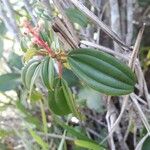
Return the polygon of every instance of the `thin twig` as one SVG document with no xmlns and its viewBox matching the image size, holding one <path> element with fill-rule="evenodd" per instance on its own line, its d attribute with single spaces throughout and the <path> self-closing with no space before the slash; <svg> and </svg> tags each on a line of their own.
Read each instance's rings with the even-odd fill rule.
<svg viewBox="0 0 150 150">
<path fill-rule="evenodd" d="M 35 26 L 37 23 L 36 17 L 33 15 L 33 10 L 31 5 L 30 4 L 28 0 L 23 0 L 25 7 L 31 17 L 34 24 Z"/>
<path fill-rule="evenodd" d="M 134 70 L 134 68 L 138 52 L 139 52 L 140 45 L 142 38 L 143 33 L 145 26 L 146 25 L 143 25 L 138 34 L 134 47 L 131 57 L 131 59 L 129 61 L 129 67 L 133 69 L 131 70 Z M 119 115 L 112 128 L 111 129 L 111 130 L 108 136 L 105 138 L 104 139 L 101 143 L 103 143 L 111 134 L 112 136 L 112 134 L 115 130 L 119 123 L 121 119 L 125 109 L 128 103 L 129 95 L 128 95 L 123 98 L 123 102 L 121 110 Z"/>
<path fill-rule="evenodd" d="M 45 135 L 46 134 L 42 132 L 38 132 L 36 133 L 42 136 L 46 136 L 52 138 L 62 139 L 63 135 L 51 134 L 49 133 Z M 65 140 L 72 141 L 76 140 L 75 139 L 70 137 L 65 136 Z"/>
<path fill-rule="evenodd" d="M 124 55 L 122 55 L 122 54 L 115 51 L 111 49 L 101 45 L 99 45 L 89 41 L 81 40 L 80 43 L 94 48 L 98 49 L 103 51 L 114 55 L 124 59 L 124 60 L 128 61 L 130 59 Z"/>
<path fill-rule="evenodd" d="M 13 34 L 17 41 L 18 42 L 19 42 L 19 38 L 18 33 L 14 27 L 11 21 L 10 22 L 10 18 L 8 18 L 6 14 L 2 8 L 2 6 L 0 6 L 0 16 L 4 22 L 4 23 L 9 31 Z"/>
<path fill-rule="evenodd" d="M 69 20 L 66 14 L 64 8 L 63 10 L 62 3 L 64 1 L 60 0 L 53 0 L 53 1 L 55 5 L 58 9 L 62 15 L 62 20 L 63 18 L 64 23 L 66 26 L 68 30 L 76 42 L 78 42 L 79 39 L 78 38 L 75 31 L 73 26 Z"/>
<path fill-rule="evenodd" d="M 149 136 L 148 132 L 140 141 L 136 147 L 135 150 L 141 150 L 141 148 L 144 142 L 147 138 Z"/>
<path fill-rule="evenodd" d="M 126 50 L 127 49 L 129 50 L 130 48 L 118 37 L 116 33 L 115 33 L 105 24 L 100 20 L 99 19 L 98 17 L 87 8 L 80 2 L 77 0 L 70 0 L 75 6 L 85 14 L 97 25 L 107 34 L 115 41 L 120 45 L 122 46 L 122 48 Z"/>
<path fill-rule="evenodd" d="M 147 119 L 140 106 L 137 100 L 134 96 L 135 95 L 130 94 L 130 96 L 132 100 L 136 106 L 139 112 L 140 117 L 142 121 L 145 126 L 145 127 L 147 130 L 150 136 L 150 126 Z"/>
</svg>

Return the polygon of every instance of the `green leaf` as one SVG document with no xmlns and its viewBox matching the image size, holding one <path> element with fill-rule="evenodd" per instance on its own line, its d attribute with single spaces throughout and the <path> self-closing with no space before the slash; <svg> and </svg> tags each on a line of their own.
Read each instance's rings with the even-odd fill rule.
<svg viewBox="0 0 150 150">
<path fill-rule="evenodd" d="M 78 119 L 82 120 L 84 118 L 80 113 L 78 110 L 78 108 L 75 102 L 75 100 L 69 87 L 67 83 L 63 78 L 61 81 L 63 90 L 66 100 L 67 103 L 71 111 Z"/>
<path fill-rule="evenodd" d="M 25 74 L 25 85 L 28 90 L 30 90 L 30 94 L 31 94 L 33 85 L 34 85 L 35 79 L 36 79 L 38 74 L 36 73 L 39 72 L 40 68 L 40 63 L 36 61 L 34 62 L 30 65 L 27 67 L 26 73 L 22 73 Z"/>
<path fill-rule="evenodd" d="M 33 90 L 30 96 L 30 99 L 32 103 L 34 103 L 42 99 L 43 95 L 42 97 L 42 94 L 38 91 Z"/>
<path fill-rule="evenodd" d="M 41 69 L 41 64 L 39 64 L 35 70 L 34 75 L 33 73 L 32 79 L 30 85 L 29 94 L 31 97 L 31 95 L 33 88 L 34 85 L 37 78 L 39 77 Z"/>
<path fill-rule="evenodd" d="M 27 62 L 34 56 L 37 54 L 37 50 L 35 49 L 27 49 L 27 50 L 23 58 L 24 61 Z"/>
<path fill-rule="evenodd" d="M 34 139 L 43 149 L 44 150 L 48 150 L 48 145 L 41 137 L 36 134 L 36 132 L 35 132 L 31 129 L 29 129 L 29 132 Z"/>
<path fill-rule="evenodd" d="M 63 80 L 57 79 L 56 80 L 56 85 L 54 91 L 55 100 L 56 104 L 60 111 L 61 116 L 62 115 L 66 115 L 72 112 L 68 104 L 66 96 L 63 89 L 63 85 L 61 81 Z"/>
<path fill-rule="evenodd" d="M 95 143 L 83 140 L 75 140 L 74 143 L 78 146 L 92 150 L 107 150 L 105 149 L 101 146 Z"/>
<path fill-rule="evenodd" d="M 75 8 L 69 8 L 66 10 L 66 14 L 71 21 L 71 22 L 76 23 L 77 23 L 82 27 L 86 27 L 89 22 L 88 18 L 79 10 Z"/>
<path fill-rule="evenodd" d="M 125 95 L 130 93 L 134 91 L 134 87 L 136 82 L 136 78 L 135 75 L 129 67 L 109 54 L 93 49 L 83 48 L 79 48 L 81 49 L 76 49 L 70 52 L 68 56 L 68 61 L 72 71 L 85 83 L 92 88 L 97 91 L 105 94 L 114 96 Z"/>
<path fill-rule="evenodd" d="M 67 82 L 69 86 L 74 86 L 79 84 L 79 80 L 71 70 L 64 68 L 63 71 L 63 80 L 64 78 Z"/>
<path fill-rule="evenodd" d="M 43 130 L 46 135 L 48 133 L 47 122 L 46 115 L 44 107 L 44 103 L 43 105 L 42 101 L 40 101 L 40 106 L 42 119 L 43 126 Z"/>
<path fill-rule="evenodd" d="M 23 66 L 21 58 L 22 57 L 17 54 L 13 52 L 9 55 L 9 61 L 8 62 L 10 66 L 15 67 L 19 69 L 21 69 Z"/>
<path fill-rule="evenodd" d="M 142 150 L 149 150 L 150 148 L 150 137 L 146 137 L 148 138 L 144 141 L 142 148 Z"/>
<path fill-rule="evenodd" d="M 42 62 L 41 76 L 43 83 L 48 89 L 49 90 L 53 90 L 54 76 L 55 76 L 54 69 L 54 64 L 53 59 L 48 56 L 49 57 L 45 57 L 43 63 Z"/>
<path fill-rule="evenodd" d="M 0 76 L 0 91 L 4 92 L 5 91 L 12 90 L 16 88 L 20 82 L 19 83 L 20 75 L 21 74 L 15 73 L 7 73 L 9 74 L 4 74 Z"/>
</svg>

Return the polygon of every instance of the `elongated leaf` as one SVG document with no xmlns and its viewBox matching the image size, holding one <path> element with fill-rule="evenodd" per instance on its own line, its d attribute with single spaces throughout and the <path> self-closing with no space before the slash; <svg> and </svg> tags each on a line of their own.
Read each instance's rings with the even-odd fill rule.
<svg viewBox="0 0 150 150">
<path fill-rule="evenodd" d="M 75 140 L 75 142 L 74 143 L 78 146 L 85 148 L 87 148 L 91 150 L 107 150 L 105 149 L 101 146 L 95 143 L 83 140 Z"/>
<path fill-rule="evenodd" d="M 142 148 L 142 150 L 149 150 L 150 146 L 150 137 L 148 137 L 144 142 Z"/>
<path fill-rule="evenodd" d="M 78 118 L 82 120 L 82 118 L 83 118 L 79 112 L 75 102 L 75 99 L 74 99 L 71 91 L 69 87 L 68 86 L 67 82 L 66 81 L 62 79 L 61 82 L 62 82 L 62 86 L 66 100 L 69 107 L 72 113 Z"/>
<path fill-rule="evenodd" d="M 49 90 L 53 90 L 54 74 L 55 76 L 54 71 L 54 66 L 53 61 L 49 56 L 45 58 L 42 64 L 41 75 L 42 80 L 44 84 Z"/>
<path fill-rule="evenodd" d="M 63 115 L 62 109 L 61 111 L 60 109 L 57 105 L 55 100 L 54 93 L 53 91 L 48 91 L 48 101 L 49 107 L 53 113 L 57 114 L 58 115 Z"/>
<path fill-rule="evenodd" d="M 63 78 L 66 82 L 67 80 L 68 85 L 70 86 L 74 86 L 79 84 L 79 80 L 71 70 L 64 68 L 63 71 Z"/>
<path fill-rule="evenodd" d="M 62 138 L 57 150 L 63 150 L 63 147 L 65 142 L 66 130 L 65 130 Z"/>
<path fill-rule="evenodd" d="M 62 83 L 61 85 L 61 80 L 59 79 L 56 80 L 56 85 L 54 91 L 55 100 L 57 107 L 61 110 L 62 114 L 60 115 L 66 115 L 72 112 L 71 111 L 71 110 L 68 104 L 67 99 L 64 92 L 63 87 Z"/>
<path fill-rule="evenodd" d="M 37 78 L 39 77 L 41 69 L 41 65 L 38 65 L 36 69 L 35 70 L 34 74 L 33 74 L 30 86 L 30 97 L 32 92 L 33 86 L 34 85 Z"/>
<path fill-rule="evenodd" d="M 34 83 L 33 80 L 34 78 L 34 82 L 37 76 L 37 68 L 39 71 L 39 63 L 37 62 L 35 62 L 31 64 L 28 68 L 26 72 L 25 79 L 25 84 L 28 90 L 30 90 L 30 94 L 32 89 Z M 35 73 L 36 76 L 34 76 Z"/>
<path fill-rule="evenodd" d="M 43 125 L 43 130 L 46 135 L 48 132 L 47 123 L 46 116 L 44 108 L 44 103 L 43 105 L 42 101 L 40 101 L 40 106 L 42 119 Z"/>
<path fill-rule="evenodd" d="M 18 86 L 20 78 L 20 74 L 16 73 L 7 73 L 9 74 L 4 74 L 0 76 L 0 91 L 4 91 L 2 92 L 14 89 Z"/>
<path fill-rule="evenodd" d="M 43 149 L 44 150 L 48 150 L 48 144 L 44 141 L 43 141 L 41 137 L 36 134 L 36 132 L 35 132 L 31 129 L 29 129 L 29 131 L 31 135 L 34 139 Z"/>
<path fill-rule="evenodd" d="M 108 95 L 115 95 L 113 96 L 121 95 L 125 95 L 130 93 L 133 92 L 136 81 L 135 75 L 129 67 L 110 55 L 107 54 L 94 49 L 90 49 L 85 48 L 81 49 L 77 49 L 73 51 L 70 52 L 68 56 L 68 61 L 73 72 L 83 81 L 89 86 L 94 89 L 102 93 L 104 93 Z"/>
</svg>

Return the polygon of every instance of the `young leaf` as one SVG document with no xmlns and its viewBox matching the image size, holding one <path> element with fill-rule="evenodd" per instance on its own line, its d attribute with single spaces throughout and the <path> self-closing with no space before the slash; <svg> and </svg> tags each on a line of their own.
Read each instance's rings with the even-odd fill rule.
<svg viewBox="0 0 150 150">
<path fill-rule="evenodd" d="M 25 54 L 23 58 L 24 61 L 27 62 L 34 56 L 37 54 L 37 50 L 35 49 L 28 49 Z"/>
<path fill-rule="evenodd" d="M 34 139 L 43 149 L 44 150 L 48 150 L 48 144 L 44 141 L 42 139 L 39 135 L 35 134 L 37 133 L 35 132 L 31 129 L 29 129 L 29 132 Z"/>
<path fill-rule="evenodd" d="M 67 83 L 63 78 L 61 81 L 63 90 L 64 92 L 64 94 L 66 98 L 67 103 L 71 111 L 78 119 L 82 120 L 83 118 L 84 117 L 80 114 L 76 105 L 75 100 L 69 87 Z"/>
</svg>

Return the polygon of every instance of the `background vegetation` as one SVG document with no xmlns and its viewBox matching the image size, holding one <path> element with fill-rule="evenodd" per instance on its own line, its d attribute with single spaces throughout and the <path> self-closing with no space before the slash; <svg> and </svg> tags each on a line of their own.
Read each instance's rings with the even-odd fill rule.
<svg viewBox="0 0 150 150">
<path fill-rule="evenodd" d="M 78 150 L 89 149 L 98 150 L 102 149 L 121 150 L 130 150 L 137 149 L 149 150 L 150 144 L 150 140 L 149 136 L 150 132 L 149 118 L 150 112 L 150 76 L 150 40 L 149 36 L 150 32 L 150 0 L 144 0 L 75 0 L 0 0 L 0 149 L 5 150 L 11 150 L 15 149 L 24 150 L 39 150 L 37 149 L 52 150 Z M 28 31 L 25 28 L 24 23 L 25 19 L 29 21 L 34 29 L 39 29 L 41 34 L 40 37 L 48 43 L 56 53 L 61 49 L 67 51 L 79 47 L 83 48 L 88 47 L 97 49 L 113 55 L 128 65 L 134 70 L 137 77 L 137 83 L 134 93 L 127 96 L 111 97 L 97 92 L 86 86 L 68 69 L 63 69 L 63 77 L 67 82 L 75 98 L 81 113 L 85 116 L 82 121 L 77 119 L 74 115 L 70 114 L 62 117 L 54 115 L 49 108 L 48 104 L 47 91 L 40 79 L 36 79 L 36 88 L 29 93 L 22 82 L 21 77 L 21 72 L 24 65 L 31 59 L 39 59 L 43 58 L 39 54 L 39 48 L 32 37 L 27 35 Z"/>
</svg>

